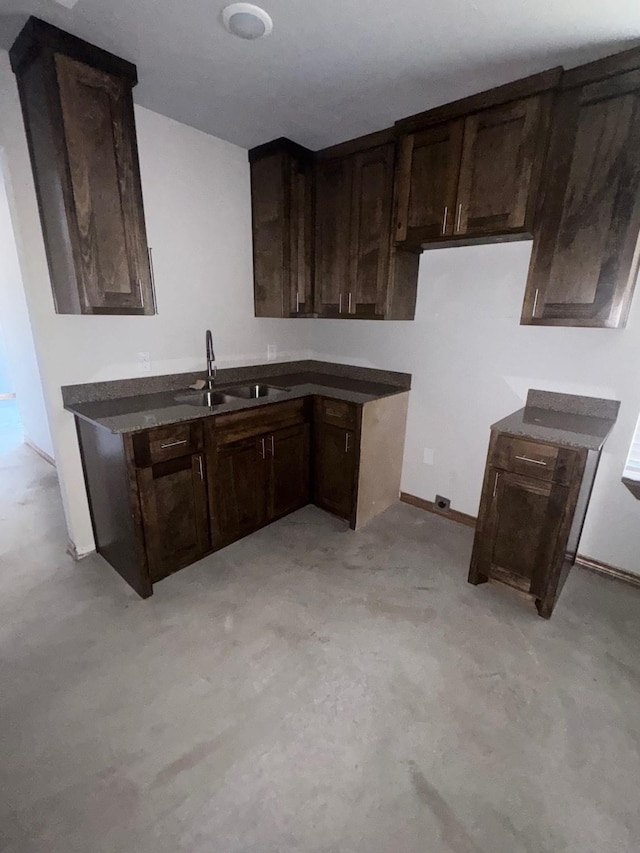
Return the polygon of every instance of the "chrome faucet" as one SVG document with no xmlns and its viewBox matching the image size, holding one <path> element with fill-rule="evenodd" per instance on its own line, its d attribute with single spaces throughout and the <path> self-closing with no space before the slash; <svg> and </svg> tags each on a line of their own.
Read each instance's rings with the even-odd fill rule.
<svg viewBox="0 0 640 853">
<path fill-rule="evenodd" d="M 206 380 L 208 388 L 212 389 L 215 382 L 217 371 L 217 367 L 215 363 L 215 355 L 213 345 L 213 340 L 211 330 L 206 330 L 206 352 L 207 374 Z"/>
</svg>

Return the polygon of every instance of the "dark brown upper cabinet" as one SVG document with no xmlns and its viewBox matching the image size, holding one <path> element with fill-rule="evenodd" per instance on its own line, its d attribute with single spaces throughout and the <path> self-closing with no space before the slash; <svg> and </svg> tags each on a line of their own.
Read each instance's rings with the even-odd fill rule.
<svg viewBox="0 0 640 853">
<path fill-rule="evenodd" d="M 349 313 L 348 298 L 350 275 L 350 227 L 353 186 L 353 160 L 349 157 L 324 160 L 317 163 L 315 173 L 315 312 L 324 316 L 335 316 Z"/>
<path fill-rule="evenodd" d="M 638 267 L 638 241 L 640 227 L 640 50 L 633 50 L 573 70 L 565 74 L 554 115 L 549 151 L 521 322 L 525 324 L 617 328 L 625 325 L 632 298 Z"/>
<path fill-rule="evenodd" d="M 398 186 L 397 192 L 398 206 L 395 226 L 395 238 L 398 243 L 410 243 L 418 245 L 425 241 L 453 235 L 464 126 L 462 119 L 434 126 L 420 132 L 405 135 L 400 142 Z"/>
<path fill-rule="evenodd" d="M 315 221 L 316 225 L 315 264 L 316 271 L 315 310 L 319 316 L 366 319 L 414 319 L 418 265 L 418 256 L 412 252 L 397 251 L 393 245 L 391 224 L 393 207 L 395 145 L 391 141 L 359 151 L 337 154 L 341 147 L 330 150 L 331 156 L 319 159 L 316 165 Z"/>
<path fill-rule="evenodd" d="M 313 273 L 313 205 L 312 198 L 313 186 L 312 153 L 284 138 L 250 150 L 254 275 L 255 317 L 294 317 L 308 315 L 313 311 L 312 277 Z"/>
<path fill-rule="evenodd" d="M 395 221 L 395 240 L 398 245 L 425 247 L 455 242 L 477 242 L 524 237 L 532 234 L 539 183 L 546 149 L 553 92 L 560 78 L 560 69 L 553 70 L 441 107 L 397 123 L 396 128 L 400 136 Z"/>
<path fill-rule="evenodd" d="M 146 237 L 131 88 L 138 82 L 135 66 L 35 18 L 30 18 L 9 52 L 17 78 L 56 309 L 58 313 L 85 314 L 155 314 L 155 302 Z"/>
<path fill-rule="evenodd" d="M 547 140 L 548 118 L 551 103 L 549 97 L 533 96 L 510 104 L 489 109 L 468 117 L 464 124 L 464 138 L 453 227 L 453 235 L 503 235 L 520 232 L 532 233 L 540 174 Z"/>
</svg>

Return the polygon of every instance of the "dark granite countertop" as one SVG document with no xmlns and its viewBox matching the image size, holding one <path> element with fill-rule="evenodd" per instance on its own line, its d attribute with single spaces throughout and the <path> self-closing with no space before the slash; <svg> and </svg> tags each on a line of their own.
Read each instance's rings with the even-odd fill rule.
<svg viewBox="0 0 640 853">
<path fill-rule="evenodd" d="M 75 415 L 116 433 L 130 433 L 154 427 L 198 419 L 314 395 L 321 395 L 360 404 L 410 390 L 410 376 L 405 374 L 317 362 L 293 362 L 219 371 L 214 390 L 222 392 L 234 386 L 259 382 L 280 389 L 278 393 L 266 398 L 236 400 L 209 408 L 177 402 L 175 397 L 189 392 L 188 386 L 203 374 L 182 374 L 183 382 L 179 376 L 153 377 L 145 386 L 159 387 L 165 379 L 165 389 L 134 393 L 137 382 L 140 387 L 145 380 L 126 380 L 78 386 L 67 386 L 62 389 L 65 408 Z M 122 396 L 115 396 L 120 388 L 126 393 Z"/>
<path fill-rule="evenodd" d="M 513 435 L 596 451 L 601 449 L 615 423 L 620 403 L 618 401 L 541 391 L 532 389 L 528 395 L 526 406 L 492 425 L 491 429 Z"/>
</svg>

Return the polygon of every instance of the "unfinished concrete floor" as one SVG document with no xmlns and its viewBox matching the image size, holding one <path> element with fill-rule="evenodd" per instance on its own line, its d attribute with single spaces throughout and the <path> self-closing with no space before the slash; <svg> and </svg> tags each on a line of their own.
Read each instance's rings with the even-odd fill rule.
<svg viewBox="0 0 640 853">
<path fill-rule="evenodd" d="M 97 555 L 77 565 L 64 555 L 65 535 L 54 471 L 25 447 L 0 458 L 0 832 L 2 853 L 173 853 L 190 850 L 205 853 L 329 853 L 637 853 L 640 843 L 640 591 L 575 569 L 551 622 L 543 621 L 517 597 L 495 587 L 474 588 L 465 583 L 473 532 L 401 504 L 355 535 L 340 521 L 310 507 L 160 583 L 152 599 L 142 602 Z"/>
</svg>

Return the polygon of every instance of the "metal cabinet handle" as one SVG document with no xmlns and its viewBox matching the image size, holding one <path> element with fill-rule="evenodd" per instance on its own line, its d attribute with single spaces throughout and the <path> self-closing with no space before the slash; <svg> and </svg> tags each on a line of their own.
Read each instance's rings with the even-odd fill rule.
<svg viewBox="0 0 640 853">
<path fill-rule="evenodd" d="M 263 461 L 266 457 L 265 452 L 265 440 L 263 436 L 261 439 L 261 454 Z"/>
<path fill-rule="evenodd" d="M 497 487 L 500 474 L 497 472 L 495 476 L 493 492 L 493 498 L 497 497 L 496 496 Z"/>
<path fill-rule="evenodd" d="M 152 248 L 150 246 L 148 249 L 149 265 L 150 270 L 151 280 L 152 302 L 155 315 L 158 313 L 157 308 L 156 290 L 155 283 L 155 276 L 153 262 L 152 252 Z"/>
<path fill-rule="evenodd" d="M 141 279 L 139 277 L 137 280 L 138 285 L 141 303 L 141 307 L 144 311 L 145 303 L 144 296 L 144 292 Z"/>
<path fill-rule="evenodd" d="M 440 232 L 444 235 L 446 231 L 447 220 L 448 216 L 448 207 L 449 206 L 445 205 L 444 210 L 442 226 L 442 231 Z"/>
<path fill-rule="evenodd" d="M 535 294 L 532 313 L 532 317 L 535 317 L 537 306 L 539 295 L 539 289 L 536 289 Z"/>
<path fill-rule="evenodd" d="M 342 313 L 342 293 L 340 293 L 339 296 L 339 313 Z"/>
<path fill-rule="evenodd" d="M 296 313 L 299 313 L 300 309 L 299 295 L 299 291 L 296 291 Z"/>
<path fill-rule="evenodd" d="M 198 470 L 200 479 L 203 480 L 204 478 L 203 469 L 203 465 L 202 456 L 198 456 Z"/>
<path fill-rule="evenodd" d="M 349 447 L 350 435 L 348 431 L 345 431 L 345 453 L 349 453 Z"/>
<path fill-rule="evenodd" d="M 545 467 L 547 467 L 548 463 L 543 461 L 534 459 L 524 456 L 517 455 L 514 457 L 518 460 L 523 461 Z"/>
<path fill-rule="evenodd" d="M 348 313 L 351 314 L 352 312 L 352 294 L 350 291 L 348 294 Z"/>
<path fill-rule="evenodd" d="M 455 230 L 457 233 L 460 229 L 460 223 L 462 212 L 462 206 L 461 202 L 458 206 L 457 216 L 456 221 Z"/>
<path fill-rule="evenodd" d="M 161 449 L 165 449 L 177 446 L 185 445 L 189 442 L 186 440 L 180 440 L 176 441 L 164 444 L 161 444 Z"/>
<path fill-rule="evenodd" d="M 274 436 L 272 433 L 270 437 L 271 449 L 271 455 L 273 459 L 275 456 L 275 447 Z"/>
</svg>

